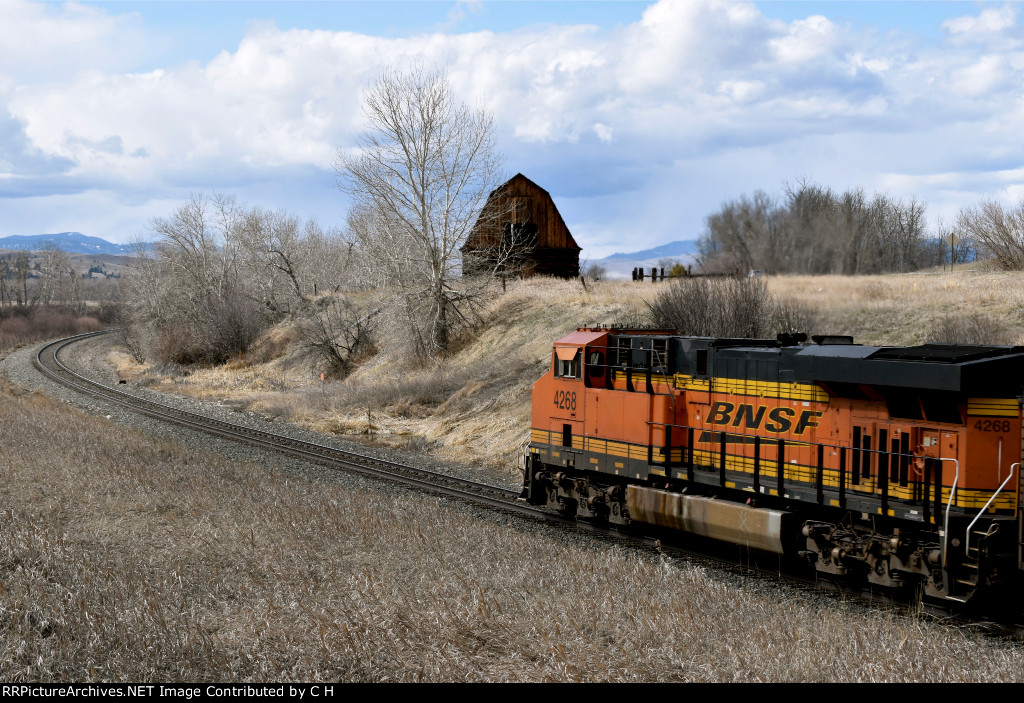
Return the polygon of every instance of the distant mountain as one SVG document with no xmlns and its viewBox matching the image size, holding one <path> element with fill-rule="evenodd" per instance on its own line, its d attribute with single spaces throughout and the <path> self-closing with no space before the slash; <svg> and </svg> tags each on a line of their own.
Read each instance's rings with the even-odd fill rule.
<svg viewBox="0 0 1024 703">
<path fill-rule="evenodd" d="M 13 235 L 5 237 L 0 237 L 0 249 L 39 251 L 51 243 L 66 253 L 85 254 L 125 255 L 131 251 L 129 246 L 112 243 L 101 238 L 84 235 L 78 232 L 64 232 L 53 234 L 27 235 Z"/>
<path fill-rule="evenodd" d="M 695 265 L 697 252 L 697 240 L 679 240 L 649 249 L 628 253 L 615 253 L 602 259 L 591 261 L 604 267 L 609 278 L 629 278 L 633 269 L 638 267 L 649 268 L 659 265 L 660 260 L 665 259 L 676 261 L 688 266 Z"/>
<path fill-rule="evenodd" d="M 654 248 L 628 253 L 615 253 L 599 261 L 606 262 L 627 259 L 635 260 L 644 259 L 670 258 L 696 254 L 698 250 L 696 240 L 677 240 Z"/>
</svg>

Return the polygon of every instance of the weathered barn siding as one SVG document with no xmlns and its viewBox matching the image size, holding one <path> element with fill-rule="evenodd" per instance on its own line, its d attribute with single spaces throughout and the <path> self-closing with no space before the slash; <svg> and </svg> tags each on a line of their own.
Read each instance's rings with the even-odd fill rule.
<svg viewBox="0 0 1024 703">
<path fill-rule="evenodd" d="M 473 230 L 462 248 L 464 274 L 470 275 L 494 268 L 493 263 L 503 245 L 503 237 L 509 236 L 510 227 L 517 228 L 514 236 L 518 249 L 497 272 L 528 276 L 541 274 L 571 278 L 579 276 L 579 253 L 581 249 L 574 240 L 548 192 L 521 174 L 517 175 L 492 192 Z"/>
</svg>

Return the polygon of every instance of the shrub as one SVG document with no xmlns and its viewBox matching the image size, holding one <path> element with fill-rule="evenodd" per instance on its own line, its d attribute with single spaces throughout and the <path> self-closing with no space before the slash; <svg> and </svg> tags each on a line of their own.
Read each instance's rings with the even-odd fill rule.
<svg viewBox="0 0 1024 703">
<path fill-rule="evenodd" d="M 939 343 L 964 344 L 1011 345 L 1015 343 L 1015 335 L 997 320 L 982 313 L 973 313 L 969 314 L 950 314 L 940 320 L 931 336 L 932 341 Z"/>
<path fill-rule="evenodd" d="M 233 355 L 245 353 L 249 347 L 266 329 L 267 321 L 256 303 L 236 288 L 227 288 L 210 301 L 206 323 L 201 336 L 204 347 L 201 360 L 210 363 L 222 363 Z"/>
<path fill-rule="evenodd" d="M 343 296 L 325 296 L 304 307 L 298 329 L 307 351 L 323 364 L 332 376 L 342 378 L 348 375 L 358 357 L 373 350 L 374 331 L 373 320 L 378 311 L 365 314 Z"/>
<path fill-rule="evenodd" d="M 648 303 L 653 324 L 658 327 L 677 330 L 681 334 L 712 337 L 759 337 L 768 333 L 773 314 L 773 304 L 764 279 L 725 277 L 719 278 L 698 277 L 675 280 L 661 289 L 653 302 Z"/>
<path fill-rule="evenodd" d="M 732 277 L 695 277 L 677 279 L 660 290 L 654 301 L 648 304 L 652 324 L 658 328 L 673 329 L 684 335 L 712 337 L 773 338 L 780 333 L 810 332 L 819 322 L 817 313 L 810 308 L 791 303 L 777 303 L 768 291 L 765 279 Z"/>
<path fill-rule="evenodd" d="M 159 330 L 152 344 L 152 352 L 154 357 L 161 362 L 187 365 L 202 362 L 206 357 L 206 347 L 199 338 L 186 327 L 168 326 Z"/>
<path fill-rule="evenodd" d="M 95 317 L 78 315 L 68 309 L 44 306 L 17 306 L 0 309 L 0 350 L 10 349 L 23 344 L 27 344 L 47 339 L 101 330 L 104 326 Z"/>
</svg>

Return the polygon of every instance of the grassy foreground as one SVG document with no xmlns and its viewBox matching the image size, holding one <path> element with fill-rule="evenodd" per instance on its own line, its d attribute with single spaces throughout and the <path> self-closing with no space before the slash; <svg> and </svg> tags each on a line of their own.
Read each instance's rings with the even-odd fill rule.
<svg viewBox="0 0 1024 703">
<path fill-rule="evenodd" d="M 819 600 L 786 588 L 765 594 L 763 582 L 740 586 L 691 565 L 667 563 L 582 539 L 553 536 L 542 529 L 447 506 L 438 500 L 320 482 L 265 465 L 245 465 L 125 430 L 6 385 L 0 394 L 0 681 L 181 681 L 236 680 L 451 681 L 1015 681 L 1024 679 L 1024 649 L 910 616 L 843 605 L 822 608 Z"/>
</svg>

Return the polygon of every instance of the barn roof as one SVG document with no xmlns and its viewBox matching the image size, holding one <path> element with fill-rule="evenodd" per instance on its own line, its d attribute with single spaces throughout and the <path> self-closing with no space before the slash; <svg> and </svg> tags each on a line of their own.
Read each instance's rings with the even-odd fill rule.
<svg viewBox="0 0 1024 703">
<path fill-rule="evenodd" d="M 504 183 L 493 190 L 488 197 L 488 202 L 514 181 L 521 179 L 544 194 L 553 204 L 553 199 L 548 191 L 521 173 L 517 174 Z M 582 249 L 575 241 L 556 206 L 553 209 L 557 218 L 557 224 L 564 228 L 569 246 L 565 247 L 570 248 Z"/>
</svg>

